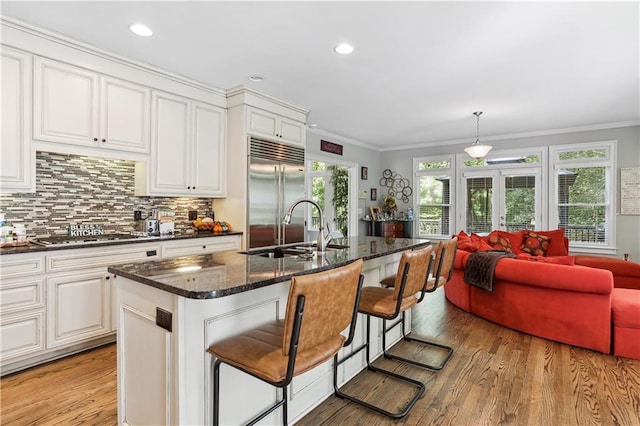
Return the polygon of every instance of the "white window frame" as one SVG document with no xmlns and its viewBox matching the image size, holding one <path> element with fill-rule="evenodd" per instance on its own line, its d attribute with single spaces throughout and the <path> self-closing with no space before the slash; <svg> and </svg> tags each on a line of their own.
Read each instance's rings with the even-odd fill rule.
<svg viewBox="0 0 640 426">
<path fill-rule="evenodd" d="M 456 193 L 456 160 L 454 155 L 441 155 L 437 156 L 417 157 L 413 159 L 414 199 L 414 211 L 413 234 L 418 238 L 422 238 L 426 237 L 438 240 L 451 238 L 451 235 L 457 234 L 455 217 L 456 205 L 455 201 Z M 449 220 L 450 228 L 448 234 L 419 234 L 420 194 L 420 177 L 425 176 L 439 176 L 441 175 L 448 175 L 450 184 L 449 205 Z M 420 163 L 429 162 L 441 162 L 444 161 L 449 161 L 449 168 L 428 169 L 420 170 L 419 167 Z"/>
<path fill-rule="evenodd" d="M 571 241 L 569 247 L 572 252 L 584 252 L 600 254 L 616 254 L 616 216 L 617 182 L 616 169 L 617 143 L 616 139 L 607 141 L 549 146 L 549 162 L 550 200 L 549 217 L 550 229 L 555 229 L 559 227 L 557 191 L 558 181 L 557 170 L 567 168 L 594 167 L 605 167 L 607 183 L 605 190 L 605 203 L 607 207 L 607 215 L 609 219 L 605 232 L 609 237 L 606 244 L 575 242 Z M 599 158 L 574 160 L 560 160 L 559 155 L 564 152 L 587 150 L 595 149 L 606 149 L 608 156 L 603 159 Z"/>
<path fill-rule="evenodd" d="M 531 147 L 526 148 L 491 151 L 487 158 L 504 158 L 537 155 L 540 161 L 536 163 L 503 164 L 479 166 L 468 166 L 463 163 L 471 158 L 465 153 L 456 153 L 456 166 L 459 171 L 457 175 L 458 185 L 460 189 L 456 195 L 456 209 L 457 229 L 465 229 L 467 204 L 466 195 L 466 177 L 492 176 L 491 171 L 500 171 L 502 175 L 506 175 L 539 169 L 540 184 L 539 188 L 540 194 L 537 200 L 540 220 L 536 220 L 536 230 L 548 230 L 548 193 L 547 175 L 545 171 L 548 165 L 547 147 Z M 501 177 L 495 176 L 500 180 L 495 182 L 496 187 L 494 191 L 494 202 L 496 202 L 496 191 L 502 190 Z M 498 223 L 498 205 L 493 209 L 494 223 Z"/>
</svg>

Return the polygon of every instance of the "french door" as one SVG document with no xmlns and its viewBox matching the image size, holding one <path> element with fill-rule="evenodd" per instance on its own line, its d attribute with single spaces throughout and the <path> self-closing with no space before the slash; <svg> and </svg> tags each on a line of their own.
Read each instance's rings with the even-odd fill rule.
<svg viewBox="0 0 640 426">
<path fill-rule="evenodd" d="M 468 233 L 485 234 L 497 229 L 511 232 L 523 229 L 539 229 L 543 226 L 542 219 L 542 192 L 541 169 L 536 167 L 499 170 L 476 170 L 464 172 L 462 176 L 462 192 L 465 198 L 458 200 L 463 205 L 462 228 Z"/>
</svg>

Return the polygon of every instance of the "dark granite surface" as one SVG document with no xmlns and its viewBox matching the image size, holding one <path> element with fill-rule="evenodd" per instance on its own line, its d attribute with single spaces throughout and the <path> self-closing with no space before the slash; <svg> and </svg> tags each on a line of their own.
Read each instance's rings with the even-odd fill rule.
<svg viewBox="0 0 640 426">
<path fill-rule="evenodd" d="M 216 237 L 230 235 L 242 235 L 242 232 L 213 233 L 207 232 L 201 233 L 181 234 L 170 237 L 161 237 L 157 236 L 149 237 L 136 237 L 132 235 L 132 238 L 100 241 L 95 241 L 84 243 L 63 244 L 50 246 L 45 246 L 37 245 L 32 243 L 27 246 L 10 247 L 0 248 L 0 255 L 39 252 L 43 251 L 48 252 L 52 251 L 85 248 L 101 247 L 117 245 L 163 241 L 181 240 L 199 238 Z"/>
<path fill-rule="evenodd" d="M 227 296 L 289 280 L 293 276 L 322 271 L 345 265 L 354 260 L 361 258 L 365 261 L 390 254 L 428 245 L 431 241 L 422 239 L 389 238 L 381 237 L 349 237 L 351 238 L 334 239 L 331 243 L 346 245 L 350 247 L 328 251 L 308 260 L 297 257 L 270 258 L 233 252 L 225 252 L 168 259 L 156 261 L 109 266 L 108 271 L 114 274 L 185 297 L 195 299 L 209 299 Z"/>
</svg>

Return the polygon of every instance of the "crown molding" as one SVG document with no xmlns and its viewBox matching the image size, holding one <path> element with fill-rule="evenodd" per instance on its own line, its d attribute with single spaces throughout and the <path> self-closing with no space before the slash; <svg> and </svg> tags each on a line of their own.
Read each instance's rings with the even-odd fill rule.
<svg viewBox="0 0 640 426">
<path fill-rule="evenodd" d="M 307 127 L 307 132 L 332 139 L 332 141 L 341 142 L 346 143 L 364 148 L 378 152 L 382 152 L 381 148 L 373 145 L 362 142 L 334 133 L 324 130 L 316 128 L 311 128 Z"/>
<path fill-rule="evenodd" d="M 226 90 L 197 81 L 181 75 L 175 74 L 149 64 L 144 63 L 103 50 L 97 47 L 79 41 L 53 31 L 29 24 L 20 20 L 0 15 L 0 25 L 4 27 L 12 28 L 19 31 L 86 53 L 149 73 L 186 85 L 224 97 L 226 96 Z"/>
<path fill-rule="evenodd" d="M 609 129 L 636 126 L 640 125 L 640 120 L 630 120 L 621 122 L 605 123 L 567 128 L 553 129 L 520 133 L 491 136 L 484 136 L 481 138 L 482 142 L 494 141 L 551 135 L 589 131 Z M 397 146 L 386 148 L 377 148 L 377 150 L 382 152 L 395 151 L 410 149 L 435 147 L 445 145 L 469 144 L 475 141 L 475 137 L 469 138 L 448 140 L 408 145 Z"/>
</svg>

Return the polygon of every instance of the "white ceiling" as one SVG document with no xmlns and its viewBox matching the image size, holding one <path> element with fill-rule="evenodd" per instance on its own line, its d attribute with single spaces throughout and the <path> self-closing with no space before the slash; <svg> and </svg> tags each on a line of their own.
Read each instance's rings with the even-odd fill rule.
<svg viewBox="0 0 640 426">
<path fill-rule="evenodd" d="M 311 109 L 309 124 L 316 124 L 320 130 L 380 149 L 475 140 L 476 126 L 473 111 L 483 110 L 480 126 L 481 139 L 502 138 L 506 135 L 535 134 L 561 129 L 609 127 L 640 122 L 639 2 L 278 2 L 23 2 L 2 1 L 2 14 L 70 36 L 76 40 L 224 89 L 243 84 Z M 151 38 L 136 37 L 127 28 L 134 22 L 145 22 L 155 33 Z M 334 54 L 333 47 L 344 40 L 354 44 L 355 52 L 347 57 Z M 247 78 L 251 73 L 265 76 L 262 83 L 251 83 Z"/>
</svg>

